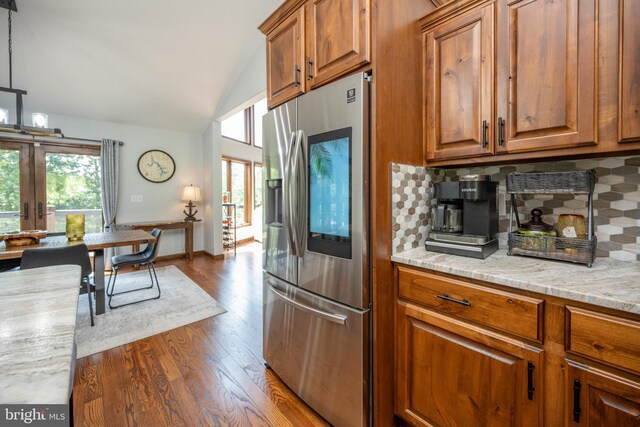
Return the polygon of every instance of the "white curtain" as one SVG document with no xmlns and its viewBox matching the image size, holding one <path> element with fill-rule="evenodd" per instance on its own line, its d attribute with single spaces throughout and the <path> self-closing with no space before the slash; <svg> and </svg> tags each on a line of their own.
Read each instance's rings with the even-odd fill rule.
<svg viewBox="0 0 640 427">
<path fill-rule="evenodd" d="M 116 218 L 118 199 L 119 166 L 120 148 L 122 142 L 109 139 L 103 139 L 102 142 L 100 163 L 101 169 L 101 196 L 103 215 L 105 223 L 104 230 L 107 232 L 116 230 Z M 104 254 L 105 260 L 105 267 L 111 269 L 111 258 L 113 255 L 113 249 L 106 249 Z"/>
</svg>

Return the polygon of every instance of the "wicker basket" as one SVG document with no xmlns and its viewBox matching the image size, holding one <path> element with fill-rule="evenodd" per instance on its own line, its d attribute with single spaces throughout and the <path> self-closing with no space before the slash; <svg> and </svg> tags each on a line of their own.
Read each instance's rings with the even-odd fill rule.
<svg viewBox="0 0 640 427">
<path fill-rule="evenodd" d="M 521 194 L 542 193 L 552 194 L 557 193 L 587 194 L 593 192 L 595 184 L 595 179 L 596 175 L 595 170 L 589 170 L 585 171 L 553 172 L 517 173 L 509 173 L 506 177 L 506 192 L 510 194 L 521 193 Z"/>
</svg>

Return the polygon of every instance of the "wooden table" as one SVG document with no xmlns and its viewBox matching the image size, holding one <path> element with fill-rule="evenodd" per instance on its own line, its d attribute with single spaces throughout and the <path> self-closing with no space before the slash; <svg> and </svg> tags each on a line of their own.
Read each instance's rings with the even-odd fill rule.
<svg viewBox="0 0 640 427">
<path fill-rule="evenodd" d="M 143 230 L 148 232 L 156 228 L 163 230 L 178 229 L 185 229 L 185 242 L 184 246 L 185 250 L 185 254 L 191 262 L 193 259 L 193 234 L 194 222 L 200 222 L 201 220 L 192 221 L 176 220 L 166 220 L 168 221 L 145 222 L 121 224 L 117 226 L 128 227 L 134 230 Z M 138 252 L 140 249 L 139 245 L 133 245 L 132 252 Z"/>
<path fill-rule="evenodd" d="M 2 331 L 0 338 L 0 404 L 65 404 L 69 402 L 70 390 L 75 363 L 74 341 L 81 269 L 75 265 L 63 265 L 0 273 L 0 323 Z"/>
<path fill-rule="evenodd" d="M 35 248 L 44 248 L 61 247 L 81 243 L 85 243 L 90 251 L 94 252 L 94 278 L 96 289 L 96 315 L 104 314 L 105 308 L 104 249 L 116 247 L 136 245 L 155 242 L 155 237 L 143 230 L 124 230 L 120 231 L 101 233 L 90 233 L 85 235 L 83 241 L 69 242 L 65 236 L 52 236 L 45 239 L 41 240 L 39 244 L 26 246 L 7 248 L 4 243 L 0 243 L 0 259 L 10 259 L 21 258 L 23 250 Z"/>
</svg>

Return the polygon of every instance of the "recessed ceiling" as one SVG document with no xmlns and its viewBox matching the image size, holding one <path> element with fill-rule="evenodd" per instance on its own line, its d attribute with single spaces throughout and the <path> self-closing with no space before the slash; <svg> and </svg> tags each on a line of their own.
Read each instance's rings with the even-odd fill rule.
<svg viewBox="0 0 640 427">
<path fill-rule="evenodd" d="M 29 91 L 23 102 L 27 110 L 88 118 L 118 123 L 201 133 L 212 118 L 218 105 L 261 44 L 264 37 L 256 28 L 280 4 L 282 0 L 190 0 L 185 2 L 161 0 L 120 0 L 98 1 L 76 0 L 17 0 L 18 13 L 13 13 L 13 87 Z M 0 8 L 0 86 L 9 86 L 7 40 L 7 10 Z"/>
</svg>

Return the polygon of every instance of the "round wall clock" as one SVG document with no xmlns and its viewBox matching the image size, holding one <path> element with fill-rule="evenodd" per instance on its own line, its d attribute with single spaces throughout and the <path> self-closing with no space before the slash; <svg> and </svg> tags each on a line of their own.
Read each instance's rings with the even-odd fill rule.
<svg viewBox="0 0 640 427">
<path fill-rule="evenodd" d="M 175 163 L 172 157 L 166 152 L 159 150 L 149 150 L 141 155 L 138 161 L 138 169 L 143 178 L 151 182 L 158 183 L 164 182 L 170 179 L 175 174 Z"/>
</svg>

